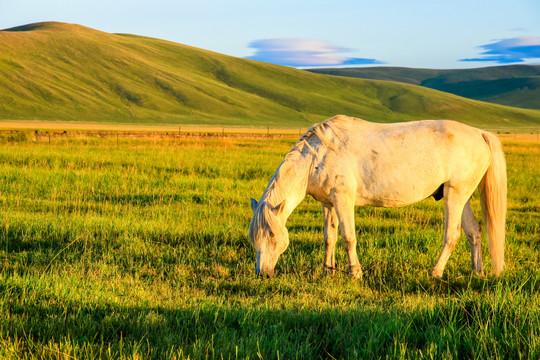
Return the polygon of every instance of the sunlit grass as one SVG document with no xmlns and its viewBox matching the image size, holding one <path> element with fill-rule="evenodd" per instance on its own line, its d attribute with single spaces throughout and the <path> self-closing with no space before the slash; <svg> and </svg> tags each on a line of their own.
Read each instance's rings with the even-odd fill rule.
<svg viewBox="0 0 540 360">
<path fill-rule="evenodd" d="M 539 144 L 514 144 L 506 145 L 509 181 L 509 201 L 506 270 L 498 280 L 491 275 L 487 246 L 482 247 L 487 278 L 471 276 L 469 245 L 463 236 L 451 257 L 443 281 L 434 283 L 428 276 L 442 246 L 443 222 L 442 204 L 432 199 L 401 209 L 357 208 L 356 213 L 359 258 L 364 269 L 364 282 L 356 282 L 340 271 L 335 277 L 321 278 L 323 257 L 321 206 L 308 197 L 288 220 L 291 244 L 277 263 L 275 279 L 261 281 L 254 276 L 255 257 L 246 236 L 251 214 L 249 197 L 258 198 L 293 141 L 222 139 L 199 141 L 138 139 L 126 140 L 53 139 L 50 144 L 23 140 L 5 142 L 0 148 L 0 358 L 22 358 L 252 358 L 538 358 L 540 354 L 540 242 L 540 205 Z M 338 267 L 347 270 L 346 256 L 340 242 L 337 252 Z M 479 215 L 479 203 L 475 196 L 472 207 Z"/>
</svg>

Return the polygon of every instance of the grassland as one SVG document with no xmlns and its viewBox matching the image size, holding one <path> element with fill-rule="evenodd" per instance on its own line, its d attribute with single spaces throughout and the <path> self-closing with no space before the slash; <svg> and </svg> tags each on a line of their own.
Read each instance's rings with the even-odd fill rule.
<svg viewBox="0 0 540 360">
<path fill-rule="evenodd" d="M 469 246 L 463 237 L 448 264 L 444 281 L 432 282 L 427 275 L 441 248 L 443 207 L 432 199 L 401 209 L 358 208 L 356 214 L 359 256 L 365 271 L 364 282 L 352 281 L 345 273 L 321 279 L 323 254 L 321 209 L 313 199 L 306 199 L 288 221 L 292 244 L 277 264 L 277 278 L 263 281 L 254 277 L 254 255 L 246 236 L 251 214 L 248 197 L 259 197 L 281 159 L 292 145 L 294 140 L 211 139 L 207 140 L 52 138 L 51 143 L 20 134 L 0 137 L 0 204 L 0 359 L 27 359 L 248 359 L 466 358 L 533 359 L 540 358 L 540 198 L 538 170 L 540 143 L 505 143 L 509 181 L 509 203 L 506 270 L 500 278 L 470 276 Z M 337 255 L 339 267 L 346 270 L 346 257 L 340 244 Z M 489 270 L 489 258 L 484 248 L 484 262 Z M 477 213 L 480 205 L 475 197 L 472 205 Z"/>
<path fill-rule="evenodd" d="M 479 102 L 419 86 L 391 82 L 327 76 L 296 69 L 233 57 L 162 40 L 126 34 L 110 34 L 78 25 L 50 22 L 27 25 L 0 32 L 0 119 L 26 121 L 59 121 L 81 123 L 92 123 L 161 125 L 197 124 L 208 126 L 227 126 L 293 128 L 306 127 L 337 114 L 344 114 L 372 121 L 390 122 L 423 119 L 452 119 L 487 128 L 539 126 L 540 111 L 520 109 Z"/>
</svg>

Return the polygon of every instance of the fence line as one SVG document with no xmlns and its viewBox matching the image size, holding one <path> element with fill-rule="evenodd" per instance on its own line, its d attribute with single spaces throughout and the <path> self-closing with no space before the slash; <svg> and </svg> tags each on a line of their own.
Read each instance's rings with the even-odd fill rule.
<svg viewBox="0 0 540 360">
<path fill-rule="evenodd" d="M 299 137 L 301 133 L 291 133 L 273 132 L 268 128 L 264 133 L 228 132 L 223 129 L 219 132 L 208 132 L 186 131 L 171 132 L 149 131 L 91 131 L 77 130 L 71 131 L 47 130 L 0 130 L 0 136 L 4 135 L 14 141 L 18 140 L 22 140 L 22 137 L 36 141 L 46 141 L 50 142 L 52 138 L 91 138 L 114 139 L 118 141 L 123 138 L 140 139 L 160 138 L 165 139 L 217 139 L 221 138 L 256 139 L 295 139 Z"/>
<path fill-rule="evenodd" d="M 193 129 L 189 129 L 179 127 L 177 132 L 169 131 L 165 132 L 161 131 L 119 131 L 65 130 L 38 130 L 22 129 L 0 130 L 0 136 L 7 136 L 9 140 L 16 141 L 24 138 L 42 142 L 45 141 L 51 142 L 51 138 L 95 138 L 112 139 L 116 138 L 117 142 L 122 138 L 141 139 L 145 138 L 180 139 L 216 139 L 220 138 L 255 139 L 296 139 L 307 129 L 289 130 L 270 129 L 269 127 L 261 132 L 256 129 L 252 132 L 243 131 L 239 132 L 234 129 L 221 128 L 221 131 L 217 130 L 213 131 L 193 131 Z M 540 141 L 540 127 L 528 128 L 500 128 L 484 129 L 496 134 L 503 140 L 519 140 Z"/>
</svg>

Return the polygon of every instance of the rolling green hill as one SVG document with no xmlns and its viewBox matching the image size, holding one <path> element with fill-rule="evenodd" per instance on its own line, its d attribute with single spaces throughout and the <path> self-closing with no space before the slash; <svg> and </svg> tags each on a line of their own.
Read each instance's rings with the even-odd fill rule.
<svg viewBox="0 0 540 360">
<path fill-rule="evenodd" d="M 311 73 L 306 71 L 233 57 L 157 39 L 131 35 L 105 33 L 78 25 L 51 22 L 32 24 L 0 31 L 0 119 L 151 124 L 196 124 L 289 127 L 304 127 L 339 113 L 376 121 L 389 122 L 428 118 L 434 119 L 441 118 L 453 119 L 483 127 L 526 127 L 540 124 L 540 111 L 518 109 L 480 102 L 417 86 L 393 82 L 337 77 Z"/>
<path fill-rule="evenodd" d="M 390 67 L 351 68 L 333 69 L 314 69 L 310 72 L 367 79 L 375 79 L 401 82 L 419 85 L 473 99 L 524 108 L 540 109 L 540 65 L 509 65 L 471 69 L 441 70 Z"/>
</svg>

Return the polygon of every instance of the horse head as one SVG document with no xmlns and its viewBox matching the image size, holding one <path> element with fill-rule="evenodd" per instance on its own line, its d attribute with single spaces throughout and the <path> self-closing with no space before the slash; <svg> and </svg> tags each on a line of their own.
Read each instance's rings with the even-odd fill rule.
<svg viewBox="0 0 540 360">
<path fill-rule="evenodd" d="M 280 255 L 285 251 L 289 243 L 288 231 L 285 225 L 286 218 L 283 214 L 283 210 L 285 206 L 285 201 L 276 206 L 272 206 L 264 201 L 258 203 L 255 199 L 251 199 L 251 205 L 254 215 L 250 224 L 249 233 L 250 240 L 256 252 L 256 275 L 261 276 L 272 277 L 274 273 L 274 268 Z"/>
</svg>

